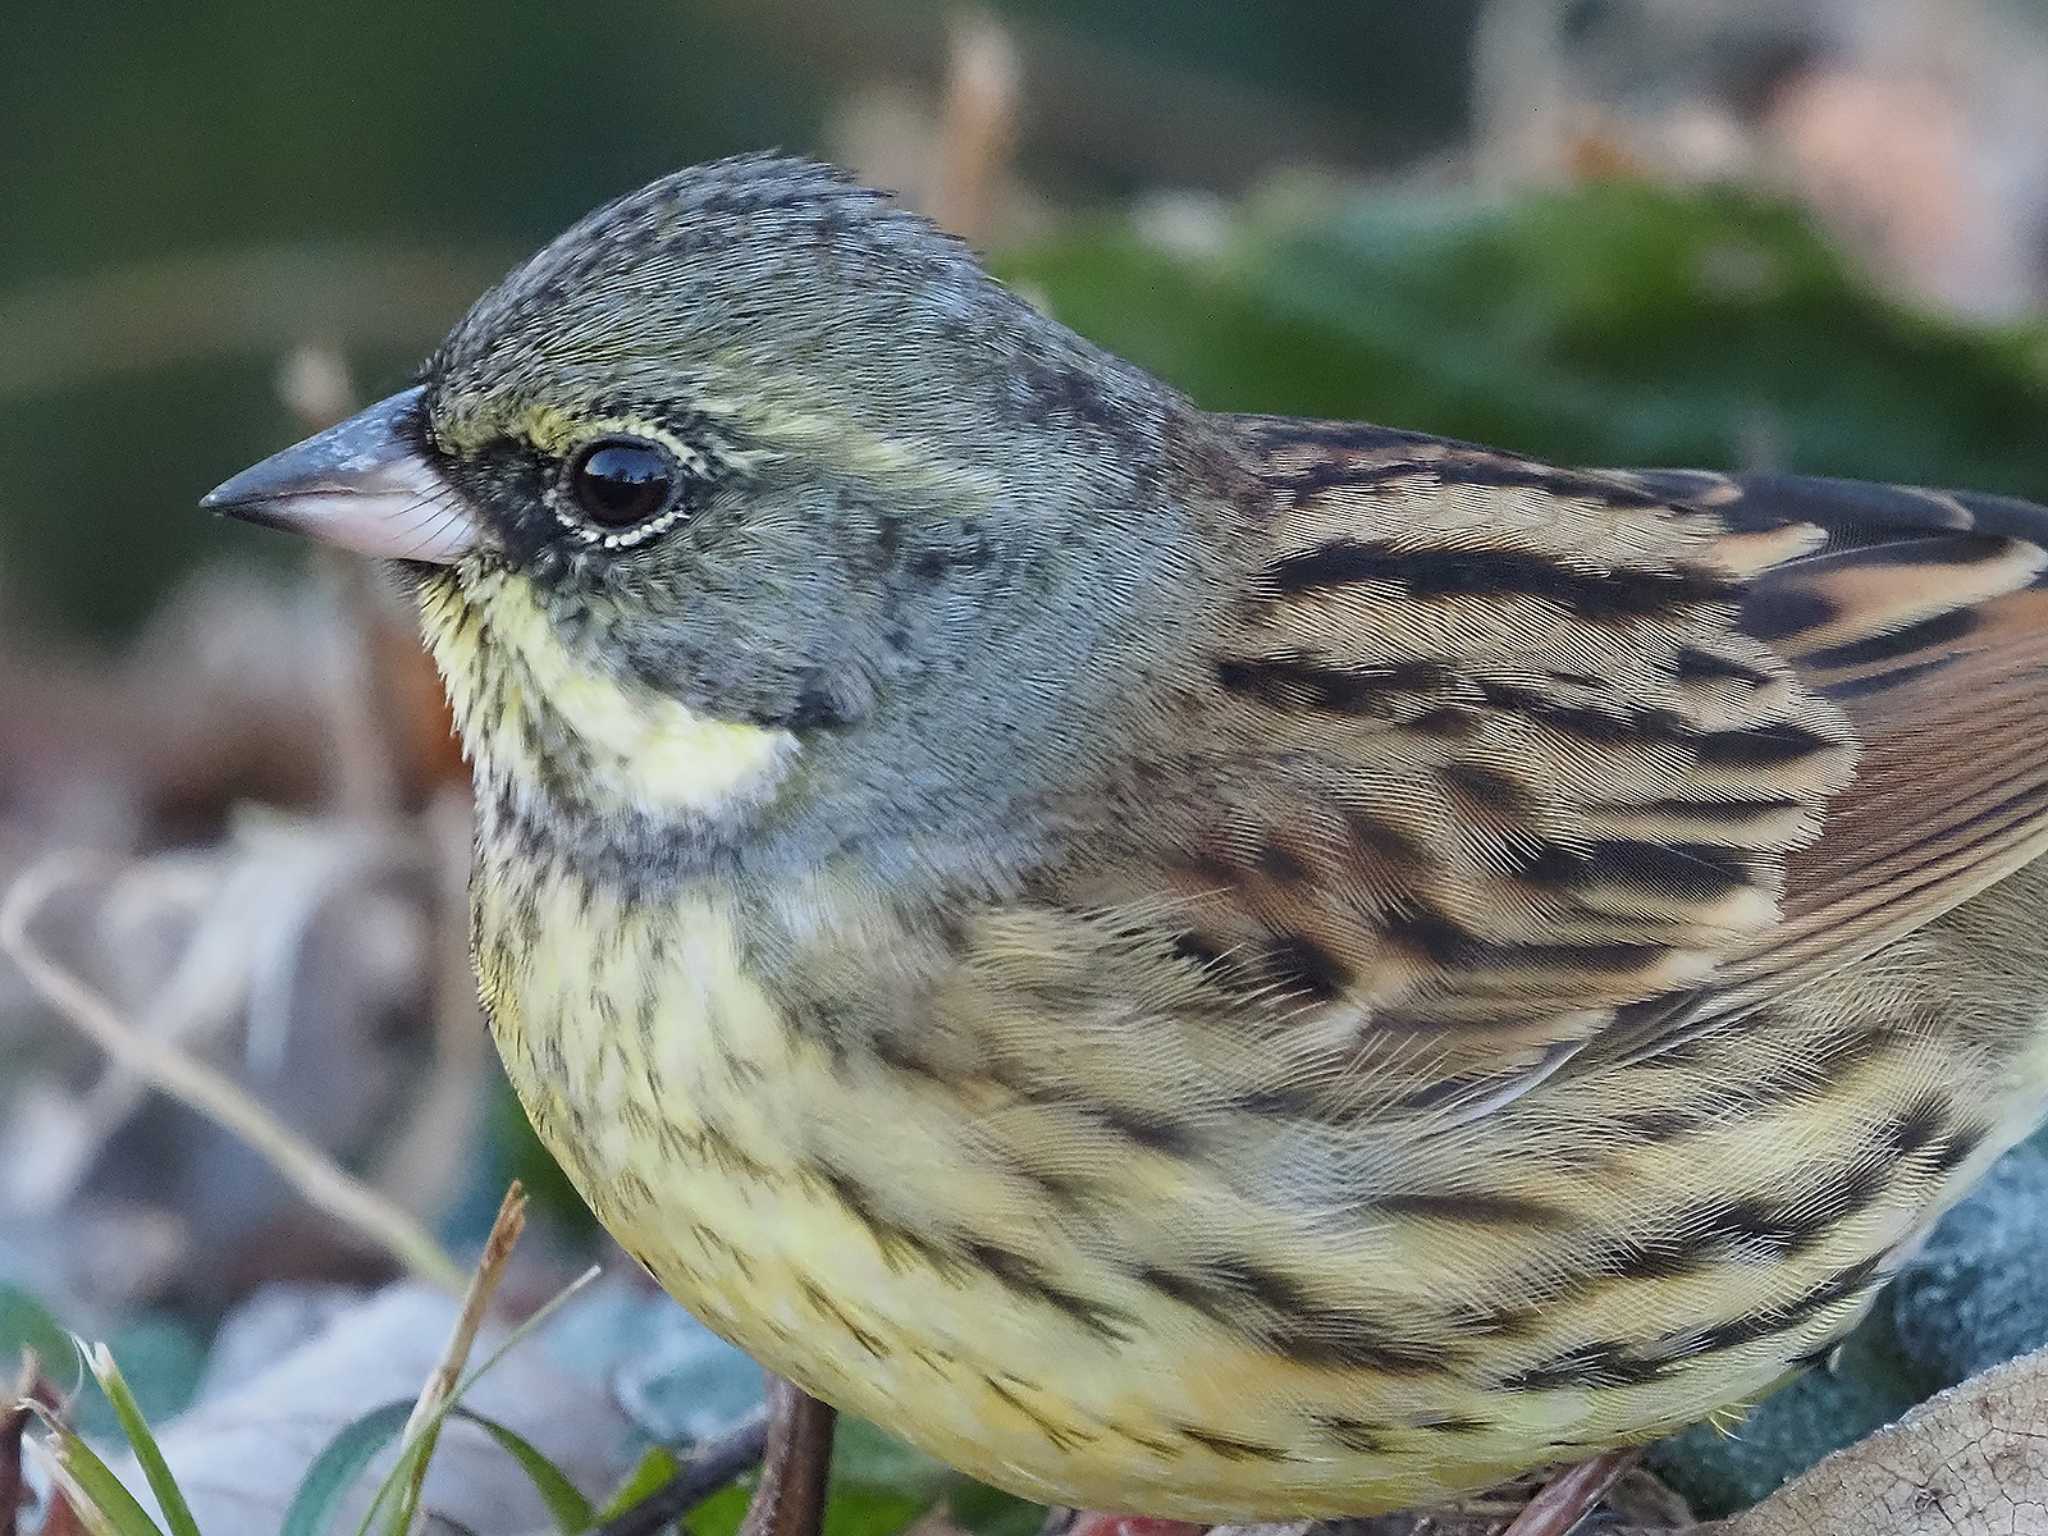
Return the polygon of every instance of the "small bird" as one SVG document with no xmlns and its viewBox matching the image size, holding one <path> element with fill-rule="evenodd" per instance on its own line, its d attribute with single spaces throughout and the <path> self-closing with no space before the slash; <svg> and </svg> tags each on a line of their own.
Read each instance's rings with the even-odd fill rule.
<svg viewBox="0 0 2048 1536">
<path fill-rule="evenodd" d="M 822 165 L 758 155 L 684 170 L 597 210 L 483 296 L 403 392 L 226 482 L 205 504 L 390 560 L 413 595 L 475 776 L 475 965 L 496 1042 L 535 1127 L 610 1231 L 690 1310 L 810 1396 L 876 1421 L 970 1474 L 1036 1500 L 1196 1521 L 1372 1514 L 1646 1439 L 1744 1404 L 1829 1351 L 1940 1212 L 2048 1111 L 2048 604 L 2048 510 L 2004 498 L 1767 475 L 1577 470 L 1375 425 L 1213 414 L 1034 310 L 928 223 Z"/>
</svg>

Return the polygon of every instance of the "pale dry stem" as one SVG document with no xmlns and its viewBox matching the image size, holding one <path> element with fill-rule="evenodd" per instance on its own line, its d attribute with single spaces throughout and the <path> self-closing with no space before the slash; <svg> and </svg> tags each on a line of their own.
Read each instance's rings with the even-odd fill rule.
<svg viewBox="0 0 2048 1536">
<path fill-rule="evenodd" d="M 510 1257 L 525 1227 L 527 1196 L 516 1179 L 508 1188 L 471 1277 L 442 1358 L 425 1383 L 408 1420 L 401 1443 L 410 1447 L 418 1437 L 433 1437 L 435 1415 L 454 1393 Z M 407 1508 L 417 1508 L 432 1449 L 429 1443 L 413 1463 L 409 1482 Z"/>
<path fill-rule="evenodd" d="M 246 1141 L 310 1204 L 383 1249 L 412 1274 L 444 1290 L 457 1293 L 464 1288 L 464 1272 L 418 1220 L 339 1167 L 326 1153 L 291 1130 L 239 1085 L 169 1043 L 140 1034 L 127 1025 L 108 1001 L 37 946 L 29 931 L 32 918 L 54 892 L 86 876 L 90 862 L 77 854 L 60 854 L 35 864 L 18 878 L 0 905 L 0 947 L 15 960 L 39 996 L 122 1067 Z"/>
</svg>

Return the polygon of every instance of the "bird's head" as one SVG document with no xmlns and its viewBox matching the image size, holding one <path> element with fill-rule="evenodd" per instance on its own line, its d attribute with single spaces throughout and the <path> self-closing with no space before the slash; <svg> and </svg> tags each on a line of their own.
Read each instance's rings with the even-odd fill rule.
<svg viewBox="0 0 2048 1536">
<path fill-rule="evenodd" d="M 937 802 L 969 781 L 968 754 L 1009 755 L 1083 683 L 1097 638 L 1131 588 L 1175 564 L 1176 536 L 1159 503 L 1170 439 L 1187 410 L 1168 390 L 1040 315 L 986 275 L 958 243 L 826 167 L 752 156 L 677 173 L 596 211 L 511 274 L 457 325 L 410 388 L 227 481 L 205 504 L 397 562 L 414 588 L 482 787 L 524 817 L 594 816 L 614 836 L 622 817 L 714 827 L 755 812 L 806 771 L 825 775 L 843 810 L 902 796 Z"/>
</svg>

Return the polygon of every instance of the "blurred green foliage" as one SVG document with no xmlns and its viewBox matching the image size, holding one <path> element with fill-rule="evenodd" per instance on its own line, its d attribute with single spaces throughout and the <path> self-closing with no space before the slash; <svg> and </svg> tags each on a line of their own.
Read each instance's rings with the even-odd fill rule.
<svg viewBox="0 0 2048 1536">
<path fill-rule="evenodd" d="M 1571 464 L 1722 468 L 1759 464 L 1805 472 L 2048 495 L 2048 330 L 1982 331 L 1906 311 L 1859 278 L 1795 209 L 1741 192 L 1606 184 L 1497 203 L 1457 195 L 1388 195 L 1324 207 L 1301 193 L 1230 222 L 1213 253 L 1183 254 L 1119 226 L 1072 237 L 1003 262 L 1005 274 L 1044 296 L 1060 319 L 1180 385 L 1209 408 L 1363 419 L 1480 441 Z"/>
<path fill-rule="evenodd" d="M 601 201 L 690 161 L 772 145 L 822 154 L 834 141 L 828 124 L 853 93 L 881 82 L 935 89 L 952 0 L 626 0 L 584 8 L 521 0 L 388 0 L 280 10 L 253 0 L 112 0 L 86 8 L 20 0 L 4 13 L 8 88 L 1 91 L 0 374 L 30 381 L 0 390 L 0 586 L 12 622 L 102 636 L 125 631 L 200 553 L 279 559 L 279 541 L 194 518 L 190 504 L 215 481 L 296 433 L 271 384 L 281 350 L 303 340 L 342 345 L 367 393 L 394 387 L 461 311 L 457 301 L 398 347 L 333 324 L 331 295 L 305 290 L 306 327 L 262 355 L 224 358 L 217 344 L 145 369 L 146 336 L 115 367 L 73 383 L 58 340 L 23 316 L 95 308 L 78 283 L 286 247 L 372 252 L 398 244 L 425 249 L 478 282 Z M 1462 128 L 1471 0 L 1285 0 L 1270 9 L 1224 0 L 1178 0 L 1168 26 L 1149 0 L 982 0 L 989 10 L 1093 63 L 1076 78 L 1027 81 L 1026 118 L 1064 119 L 1063 97 L 1157 64 L 1168 80 L 1160 110 L 1202 113 L 1204 79 L 1260 93 L 1315 121 L 1320 139 L 1374 164 L 1447 144 Z M 1053 149 L 1026 132 L 1030 173 L 1083 200 L 1130 189 L 1137 175 L 1112 128 Z M 234 336 L 233 295 L 200 285 L 158 297 L 152 326 Z"/>
</svg>

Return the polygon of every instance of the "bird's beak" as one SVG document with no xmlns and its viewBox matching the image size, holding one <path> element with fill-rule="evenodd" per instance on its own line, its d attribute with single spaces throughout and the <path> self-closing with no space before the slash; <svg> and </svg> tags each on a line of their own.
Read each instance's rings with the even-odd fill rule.
<svg viewBox="0 0 2048 1536">
<path fill-rule="evenodd" d="M 417 386 L 394 395 L 234 476 L 202 498 L 200 506 L 261 525 L 280 528 L 375 557 L 453 564 L 477 545 L 478 529 L 473 514 L 457 490 L 444 479 L 419 446 L 417 422 L 422 390 Z"/>
</svg>

